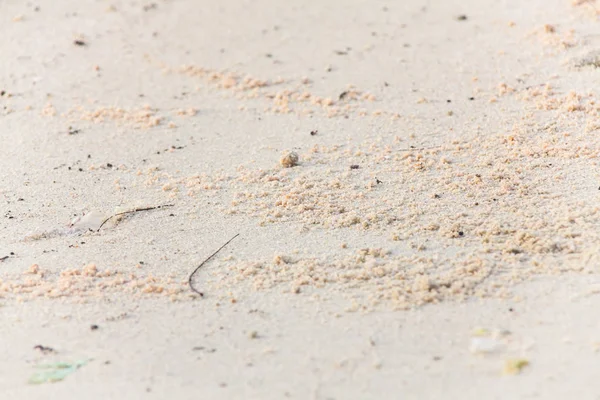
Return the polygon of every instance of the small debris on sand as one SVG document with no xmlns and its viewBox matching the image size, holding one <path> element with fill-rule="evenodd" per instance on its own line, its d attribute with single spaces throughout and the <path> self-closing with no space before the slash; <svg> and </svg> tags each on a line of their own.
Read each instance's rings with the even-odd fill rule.
<svg viewBox="0 0 600 400">
<path fill-rule="evenodd" d="M 530 365 L 530 363 L 527 359 L 521 358 L 517 359 L 510 359 L 506 360 L 504 368 L 504 373 L 510 375 L 517 375 L 521 373 L 524 368 Z"/>
<path fill-rule="evenodd" d="M 78 369 L 87 364 L 87 360 L 83 360 L 78 362 L 70 363 L 60 362 L 49 364 L 42 364 L 35 367 L 41 370 L 33 374 L 28 383 L 32 384 L 51 383 L 61 381 L 69 375 L 76 371 Z"/>
<path fill-rule="evenodd" d="M 579 58 L 574 61 L 574 66 L 578 68 L 589 67 L 600 68 L 600 50 L 597 50 L 590 52 L 584 56 Z"/>
<path fill-rule="evenodd" d="M 34 345 L 34 350 L 38 350 L 44 354 L 56 353 L 56 352 L 53 348 L 46 346 L 40 345 L 36 345 L 35 347 Z"/>
<path fill-rule="evenodd" d="M 292 151 L 287 153 L 281 158 L 280 163 L 283 167 L 288 168 L 292 167 L 297 166 L 299 161 L 299 157 L 297 153 Z"/>
</svg>

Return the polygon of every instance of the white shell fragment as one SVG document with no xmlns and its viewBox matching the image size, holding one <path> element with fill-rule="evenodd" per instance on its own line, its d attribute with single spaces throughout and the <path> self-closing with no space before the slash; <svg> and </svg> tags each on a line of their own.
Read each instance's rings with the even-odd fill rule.
<svg viewBox="0 0 600 400">
<path fill-rule="evenodd" d="M 500 351 L 504 349 L 504 344 L 495 338 L 491 337 L 472 337 L 471 340 L 469 349 L 471 353 L 492 353 Z"/>
<path fill-rule="evenodd" d="M 70 228 L 75 231 L 84 231 L 91 230 L 95 231 L 98 230 L 103 221 L 107 218 L 103 213 L 96 211 L 92 211 L 87 213 L 80 217 L 73 219 L 69 225 Z"/>
<path fill-rule="evenodd" d="M 48 239 L 59 236 L 80 235 L 91 230 L 92 231 L 97 231 L 102 223 L 107 218 L 103 213 L 96 211 L 91 211 L 75 218 L 66 227 L 36 231 L 29 234 L 24 237 L 24 241 L 32 241 L 44 239 Z"/>
</svg>

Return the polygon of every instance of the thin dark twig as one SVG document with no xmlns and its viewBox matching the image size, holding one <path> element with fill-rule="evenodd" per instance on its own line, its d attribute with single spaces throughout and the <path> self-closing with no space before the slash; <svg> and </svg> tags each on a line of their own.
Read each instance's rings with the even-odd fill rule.
<svg viewBox="0 0 600 400">
<path fill-rule="evenodd" d="M 197 267 L 195 269 L 190 275 L 188 281 L 190 287 L 192 291 L 198 294 L 203 298 L 204 294 L 193 287 L 193 277 L 201 267 L 205 264 L 210 260 L 225 247 L 238 236 L 239 236 L 239 233 L 238 233 L 230 239 L 217 250 L 207 258 Z"/>
<path fill-rule="evenodd" d="M 118 216 L 133 213 L 152 210 L 175 206 L 172 204 L 167 204 L 165 205 L 154 206 L 152 207 L 138 208 L 131 210 L 115 214 L 105 219 L 101 224 L 97 230 L 98 231 L 111 219 Z"/>
<path fill-rule="evenodd" d="M 0 260 L 1 261 L 3 261 L 9 258 L 9 256 L 3 256 L 5 257 L 1 257 Z"/>
<path fill-rule="evenodd" d="M 434 146 L 430 147 L 420 147 L 422 148 L 411 147 L 402 149 L 398 149 L 398 151 L 416 151 L 432 149 L 437 149 L 441 147 L 442 146 Z"/>
</svg>

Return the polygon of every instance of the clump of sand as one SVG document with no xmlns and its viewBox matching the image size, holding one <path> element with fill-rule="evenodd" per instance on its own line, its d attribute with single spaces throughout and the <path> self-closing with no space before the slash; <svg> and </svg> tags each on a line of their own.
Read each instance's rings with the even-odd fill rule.
<svg viewBox="0 0 600 400">
<path fill-rule="evenodd" d="M 192 295 L 186 291 L 187 280 L 177 280 L 174 276 L 162 277 L 156 277 L 149 274 L 137 274 L 107 269 L 101 270 L 92 262 L 80 268 L 66 268 L 58 273 L 51 273 L 36 264 L 31 265 L 21 276 L 16 275 L 12 276 L 7 274 L 0 282 L 0 298 L 13 298 L 24 301 L 46 298 L 52 299 L 65 298 L 80 301 L 103 298 L 116 293 L 126 293 L 134 296 L 157 295 L 164 296 L 173 301 L 188 299 Z"/>
</svg>

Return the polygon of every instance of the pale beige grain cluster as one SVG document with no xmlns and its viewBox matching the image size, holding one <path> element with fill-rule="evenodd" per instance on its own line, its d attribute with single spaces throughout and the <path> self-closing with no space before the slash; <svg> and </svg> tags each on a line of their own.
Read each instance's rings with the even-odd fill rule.
<svg viewBox="0 0 600 400">
<path fill-rule="evenodd" d="M 596 0 L 572 0 L 571 4 L 579 9 L 583 10 L 584 14 L 589 18 L 595 21 L 597 20 L 598 16 L 600 16 L 600 6 Z"/>
<path fill-rule="evenodd" d="M 138 274 L 108 269 L 100 270 L 95 264 L 91 263 L 81 268 L 67 268 L 58 273 L 50 273 L 36 264 L 31 265 L 21 276 L 5 274 L 0 282 L 0 298 L 14 298 L 24 301 L 33 300 L 41 298 L 83 300 L 94 298 L 109 298 L 113 295 L 118 293 L 141 297 L 152 295 L 159 295 L 174 301 L 189 298 L 186 292 L 186 282 L 180 279 L 176 279 L 172 276 L 164 277 L 156 277 L 149 274 Z"/>
<path fill-rule="evenodd" d="M 44 107 L 41 112 L 41 115 L 47 117 L 53 117 L 57 115 L 57 112 L 55 108 L 52 103 L 47 103 Z"/>
<path fill-rule="evenodd" d="M 584 168 L 592 168 L 600 147 L 583 146 L 584 134 L 565 136 L 562 129 L 572 123 L 572 119 L 557 120 L 554 129 L 538 125 L 534 116 L 546 121 L 563 114 L 563 107 L 537 107 L 531 100 L 522 99 L 535 115 L 526 114 L 513 125 L 512 131 L 472 137 L 467 143 L 455 142 L 424 150 L 410 150 L 401 140 L 373 137 L 360 144 L 349 143 L 332 146 L 315 146 L 302 153 L 303 164 L 294 169 L 283 169 L 274 165 L 272 169 L 238 168 L 236 175 L 215 177 L 221 184 L 217 192 L 229 200 L 222 212 L 251 216 L 262 226 L 285 227 L 299 232 L 331 230 L 369 231 L 383 234 L 386 239 L 381 244 L 390 250 L 375 256 L 369 253 L 349 257 L 343 253 L 310 258 L 278 256 L 274 259 L 231 263 L 233 273 L 221 281 L 224 286 L 250 282 L 257 291 L 281 286 L 293 294 L 330 285 L 360 304 L 386 304 L 402 308 L 422 303 L 464 299 L 473 296 L 509 296 L 512 285 L 535 274 L 590 270 L 586 267 L 586 255 L 600 244 L 600 236 L 595 228 L 600 222 L 600 207 L 563 195 L 572 190 L 568 179 L 560 176 L 560 164 L 574 161 Z M 566 105 L 570 101 L 580 101 L 579 96 L 567 95 L 564 107 L 575 115 L 586 111 Z M 195 196 L 211 196 L 212 190 L 197 190 Z M 439 257 L 447 252 L 456 253 L 454 257 Z M 517 89 L 505 93 L 519 97 Z M 360 169 L 348 169 L 353 164 L 360 165 Z"/>
<path fill-rule="evenodd" d="M 130 125 L 136 128 L 149 128 L 158 126 L 162 122 L 163 118 L 158 115 L 158 109 L 146 105 L 137 109 L 127 109 L 116 107 L 100 107 L 91 111 L 79 106 L 68 115 L 77 117 L 83 120 L 90 121 L 96 123 L 103 123 L 108 121 L 124 125 Z"/>
<path fill-rule="evenodd" d="M 286 80 L 279 78 L 266 80 L 253 77 L 249 75 L 215 70 L 196 66 L 186 65 L 176 68 L 159 63 L 165 73 L 179 73 L 194 78 L 199 78 L 210 87 L 232 93 L 238 100 L 245 101 L 239 108 L 243 110 L 247 109 L 252 101 L 260 101 L 266 104 L 264 111 L 268 113 L 282 114 L 311 115 L 317 112 L 330 118 L 336 117 L 367 116 L 384 117 L 398 120 L 399 116 L 396 112 L 375 109 L 369 110 L 369 105 L 377 100 L 373 94 L 359 90 L 352 85 L 348 85 L 342 92 L 333 94 L 329 96 L 320 96 L 309 91 L 312 81 L 306 77 L 300 80 Z"/>
<path fill-rule="evenodd" d="M 564 29 L 559 26 L 552 24 L 544 24 L 543 26 L 539 27 L 528 34 L 529 37 L 535 37 L 548 49 L 552 50 L 551 53 L 555 53 L 558 51 L 563 51 L 577 46 L 582 42 L 574 29 Z"/>
</svg>

